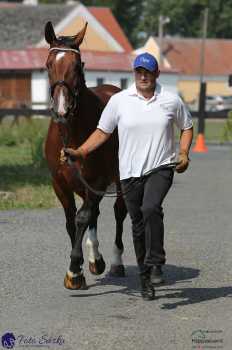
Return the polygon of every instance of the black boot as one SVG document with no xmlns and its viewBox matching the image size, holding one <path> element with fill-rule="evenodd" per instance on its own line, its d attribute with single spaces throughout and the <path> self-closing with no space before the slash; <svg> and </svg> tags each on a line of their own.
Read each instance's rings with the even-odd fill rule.
<svg viewBox="0 0 232 350">
<path fill-rule="evenodd" d="M 152 300 L 154 300 L 155 296 L 155 291 L 150 279 L 150 273 L 148 274 L 142 274 L 140 275 L 141 287 L 141 294 L 143 299 L 147 301 Z"/>
<path fill-rule="evenodd" d="M 163 275 L 162 266 L 160 265 L 156 265 L 158 266 L 154 266 L 151 274 L 151 283 L 154 284 L 160 284 L 164 283 L 164 279 Z"/>
</svg>

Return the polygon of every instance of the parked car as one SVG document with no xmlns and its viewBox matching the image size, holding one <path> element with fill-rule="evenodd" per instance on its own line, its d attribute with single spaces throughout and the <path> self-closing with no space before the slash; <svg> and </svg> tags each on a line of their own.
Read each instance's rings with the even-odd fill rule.
<svg viewBox="0 0 232 350">
<path fill-rule="evenodd" d="M 232 96 L 223 96 L 224 103 L 225 109 L 229 109 L 232 110 Z"/>
<path fill-rule="evenodd" d="M 225 96 L 213 95 L 209 95 L 207 96 L 206 97 L 206 102 L 205 107 L 206 111 L 216 111 L 227 110 L 232 109 L 232 96 Z"/>
</svg>

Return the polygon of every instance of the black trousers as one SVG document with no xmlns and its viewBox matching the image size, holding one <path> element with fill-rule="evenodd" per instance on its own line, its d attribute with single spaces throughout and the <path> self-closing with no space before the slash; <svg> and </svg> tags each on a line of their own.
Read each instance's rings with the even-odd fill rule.
<svg viewBox="0 0 232 350">
<path fill-rule="evenodd" d="M 164 235 L 163 212 L 162 203 L 171 186 L 173 181 L 174 171 L 169 168 L 163 168 L 152 174 L 139 178 L 131 178 L 121 181 L 122 188 L 127 209 L 131 219 L 132 223 L 133 242 L 138 266 L 141 274 L 149 272 L 152 266 L 165 264 Z"/>
</svg>

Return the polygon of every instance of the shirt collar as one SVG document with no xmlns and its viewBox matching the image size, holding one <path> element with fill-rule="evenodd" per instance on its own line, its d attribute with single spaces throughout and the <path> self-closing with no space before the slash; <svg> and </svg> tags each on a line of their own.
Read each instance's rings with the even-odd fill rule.
<svg viewBox="0 0 232 350">
<path fill-rule="evenodd" d="M 136 88 L 136 86 L 134 82 L 128 89 L 128 95 L 131 96 L 136 96 L 140 98 L 145 99 L 141 94 L 139 94 Z M 157 96 L 161 93 L 163 89 L 161 85 L 160 84 L 156 82 L 156 88 L 154 92 L 154 96 L 150 99 L 150 101 L 154 99 L 156 99 Z"/>
</svg>

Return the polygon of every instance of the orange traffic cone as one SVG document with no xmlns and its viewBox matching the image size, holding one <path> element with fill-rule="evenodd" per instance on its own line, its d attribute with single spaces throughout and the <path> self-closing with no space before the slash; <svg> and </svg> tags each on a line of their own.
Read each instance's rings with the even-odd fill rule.
<svg viewBox="0 0 232 350">
<path fill-rule="evenodd" d="M 208 152 L 208 149 L 206 145 L 205 144 L 204 134 L 200 133 L 199 133 L 197 137 L 195 146 L 192 151 L 195 152 L 203 153 Z"/>
</svg>

